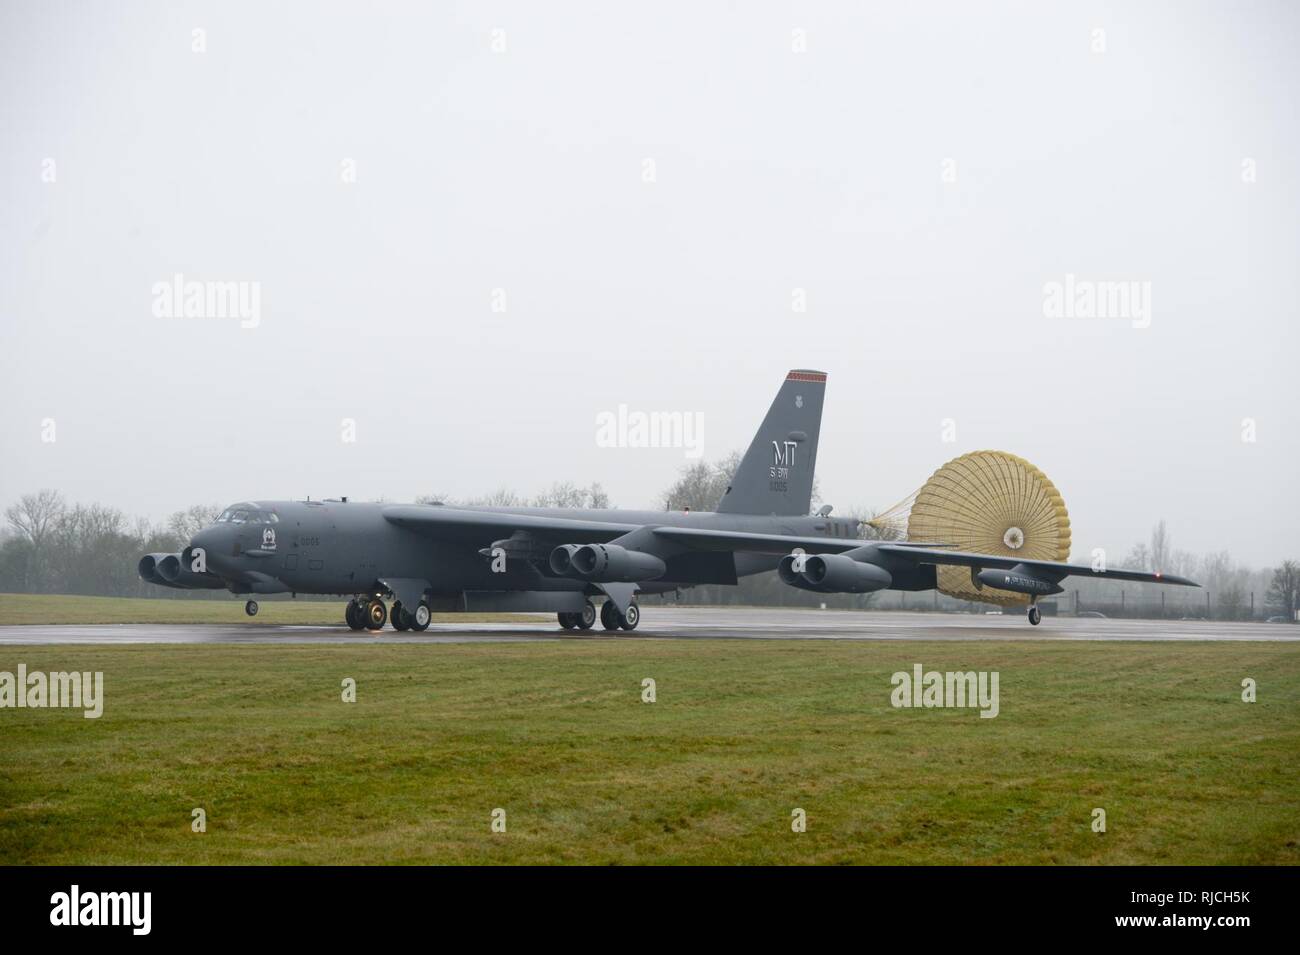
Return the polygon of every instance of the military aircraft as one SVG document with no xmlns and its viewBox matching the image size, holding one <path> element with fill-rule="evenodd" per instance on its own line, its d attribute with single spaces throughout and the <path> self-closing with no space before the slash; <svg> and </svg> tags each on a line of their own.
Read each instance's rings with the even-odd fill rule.
<svg viewBox="0 0 1300 955">
<path fill-rule="evenodd" d="M 315 501 L 251 501 L 230 506 L 180 553 L 144 555 L 137 568 L 143 580 L 168 587 L 220 589 L 247 595 L 294 593 L 349 596 L 344 618 L 351 629 L 380 631 L 390 619 L 396 630 L 425 630 L 434 611 L 554 611 L 564 629 L 590 630 L 598 618 L 605 629 L 635 630 L 641 617 L 636 597 L 705 584 L 736 584 L 739 577 L 776 569 L 786 585 L 819 593 L 866 593 L 883 589 L 921 591 L 935 588 L 937 565 L 969 566 L 973 582 L 1030 597 L 1028 621 L 1039 624 L 1038 597 L 1061 592 L 1060 581 L 1070 575 L 1196 586 L 1185 578 L 1128 570 L 1093 571 L 1093 567 L 952 550 L 937 542 L 863 540 L 856 521 L 833 518 L 829 506 L 809 514 L 827 375 L 820 371 L 790 370 L 714 512 L 359 503 L 344 498 Z M 245 612 L 255 616 L 259 605 L 250 596 Z"/>
</svg>

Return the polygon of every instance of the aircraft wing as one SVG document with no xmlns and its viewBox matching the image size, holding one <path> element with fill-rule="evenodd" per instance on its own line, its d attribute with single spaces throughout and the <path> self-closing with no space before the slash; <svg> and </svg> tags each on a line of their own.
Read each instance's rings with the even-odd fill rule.
<svg viewBox="0 0 1300 955">
<path fill-rule="evenodd" d="M 1019 566 L 1038 572 L 1045 578 L 1058 580 L 1068 576 L 1088 576 L 1096 578 L 1200 587 L 1190 579 L 1173 575 L 1121 569 L 1111 569 L 1096 571 L 1090 566 L 1063 563 L 920 547 L 911 547 L 898 543 L 881 543 L 877 548 L 882 552 L 921 564 L 945 564 L 984 568 L 1009 569 Z"/>
<path fill-rule="evenodd" d="M 572 538 L 582 542 L 607 542 L 639 528 L 639 524 L 588 521 L 543 515 L 531 515 L 452 507 L 444 505 L 394 505 L 381 510 L 384 518 L 397 526 L 443 538 L 485 542 L 497 537 L 507 537 L 518 530 L 527 531 L 539 536 L 566 540 Z"/>
<path fill-rule="evenodd" d="M 1075 575 L 1106 579 L 1199 587 L 1193 580 L 1178 576 L 1123 569 L 1109 569 L 1103 572 L 1094 571 L 1091 566 L 992 555 L 936 548 L 932 545 L 903 542 L 875 542 L 867 540 L 764 534 L 713 530 L 700 528 L 656 527 L 653 531 L 656 537 L 670 540 L 694 550 L 715 550 L 783 554 L 798 548 L 808 553 L 841 553 L 872 545 L 880 552 L 918 564 L 943 564 L 1000 569 L 1010 569 L 1021 565 L 1047 578 L 1056 580 Z"/>
<path fill-rule="evenodd" d="M 807 537 L 668 526 L 654 526 L 653 531 L 654 536 L 683 546 L 691 550 L 724 551 L 777 554 L 784 555 L 799 547 L 808 553 L 840 553 L 858 548 L 869 542 L 859 539 L 845 539 L 822 537 Z"/>
</svg>

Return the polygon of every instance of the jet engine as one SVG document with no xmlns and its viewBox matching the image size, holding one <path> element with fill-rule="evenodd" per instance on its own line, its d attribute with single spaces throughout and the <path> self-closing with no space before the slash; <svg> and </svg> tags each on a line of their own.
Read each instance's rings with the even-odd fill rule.
<svg viewBox="0 0 1300 955">
<path fill-rule="evenodd" d="M 184 567 L 181 553 L 165 554 L 156 553 L 144 555 L 138 563 L 138 573 L 146 582 L 178 589 L 222 589 L 226 585 L 221 579 L 210 573 L 195 573 Z"/>
<path fill-rule="evenodd" d="M 664 575 L 668 569 L 661 558 L 641 551 L 631 550 L 616 544 L 587 544 L 583 545 L 563 545 L 552 550 L 549 561 L 552 570 L 557 574 L 580 577 L 595 582 L 636 582 L 655 579 Z"/>
<path fill-rule="evenodd" d="M 892 582 L 892 576 L 887 570 L 874 564 L 862 562 L 844 554 L 813 555 L 789 554 L 778 563 L 778 574 L 782 581 L 797 588 L 823 593 L 868 593 L 888 588 Z"/>
<path fill-rule="evenodd" d="M 159 553 L 151 553 L 143 556 L 139 561 L 137 567 L 139 576 L 147 582 L 155 584 L 165 584 L 164 580 L 160 577 L 157 571 L 158 564 L 170 555 Z"/>
</svg>

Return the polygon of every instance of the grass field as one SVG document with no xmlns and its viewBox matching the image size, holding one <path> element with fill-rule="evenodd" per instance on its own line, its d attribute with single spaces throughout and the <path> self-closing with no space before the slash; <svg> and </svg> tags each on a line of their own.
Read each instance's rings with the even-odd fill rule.
<svg viewBox="0 0 1300 955">
<path fill-rule="evenodd" d="M 7 625 L 108 624 L 188 624 L 343 625 L 345 598 L 332 601 L 259 600 L 259 614 L 251 619 L 243 612 L 245 598 L 211 599 L 164 599 L 20 594 L 0 594 L 0 623 Z M 542 617 L 524 614 L 457 614 L 432 614 L 432 621 L 477 622 L 532 622 L 539 619 L 554 620 L 553 615 Z"/>
<path fill-rule="evenodd" d="M 0 647 L 0 670 L 103 670 L 106 702 L 98 721 L 71 710 L 0 709 L 0 863 L 927 863 L 1297 863 L 1300 853 L 1300 650 L 1284 644 L 1123 644 L 672 641 L 624 638 L 618 640 L 479 645 Z M 1000 716 L 981 720 L 974 709 L 893 709 L 889 675 L 915 663 L 930 669 L 1000 671 Z M 1259 702 L 1240 702 L 1242 678 L 1258 681 Z M 641 703 L 641 680 L 657 682 L 657 703 Z M 191 832 L 191 810 L 207 811 L 207 833 Z M 1096 806 L 1108 813 L 1106 834 L 1089 829 Z M 357 702 L 342 703 L 340 683 L 355 678 Z M 790 831 L 794 808 L 807 811 L 807 832 Z M 506 833 L 489 831 L 495 808 L 506 810 Z"/>
</svg>

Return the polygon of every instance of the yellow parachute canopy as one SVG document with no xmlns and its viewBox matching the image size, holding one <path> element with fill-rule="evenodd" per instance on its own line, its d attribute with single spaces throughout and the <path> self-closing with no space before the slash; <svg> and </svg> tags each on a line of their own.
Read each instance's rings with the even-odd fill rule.
<svg viewBox="0 0 1300 955">
<path fill-rule="evenodd" d="M 1070 554 L 1071 536 L 1069 517 L 1061 495 L 1044 473 L 1025 459 L 1006 452 L 986 450 L 968 453 L 946 463 L 913 495 L 868 522 L 885 536 L 951 546 L 958 550 L 1037 560 L 1065 561 Z M 975 584 L 969 567 L 941 566 L 937 568 L 938 591 L 956 598 L 1012 606 L 1028 604 L 1028 596 Z"/>
</svg>

